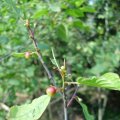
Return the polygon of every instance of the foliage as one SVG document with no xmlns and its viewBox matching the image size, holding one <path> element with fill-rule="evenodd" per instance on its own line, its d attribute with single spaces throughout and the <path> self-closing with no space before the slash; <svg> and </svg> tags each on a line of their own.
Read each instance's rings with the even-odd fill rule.
<svg viewBox="0 0 120 120">
<path fill-rule="evenodd" d="M 50 96 L 46 95 L 44 95 L 40 97 L 33 100 L 31 104 L 27 104 L 19 106 L 13 106 L 10 111 L 9 120 L 25 120 L 29 118 L 29 120 L 35 120 L 41 117 L 41 116 L 45 110 L 48 105 L 50 101 Z"/>
<path fill-rule="evenodd" d="M 52 57 L 51 46 L 55 51 L 56 58 L 61 65 L 64 58 L 66 59 L 68 74 L 70 74 L 73 80 L 80 76 L 85 76 L 85 78 L 83 77 L 78 78 L 78 82 L 81 84 L 94 86 L 98 87 L 110 88 L 119 90 L 119 84 L 115 85 L 119 80 L 118 76 L 112 73 L 113 79 L 116 78 L 115 80 L 111 80 L 111 73 L 104 76 L 100 75 L 109 72 L 115 72 L 119 74 L 120 64 L 120 17 L 119 13 L 120 9 L 119 4 L 119 0 L 114 1 L 98 0 L 63 0 L 59 1 L 55 0 L 33 0 L 1 0 L 0 3 L 0 44 L 0 102 L 6 103 L 10 107 L 16 104 L 29 103 L 33 99 L 41 95 L 45 92 L 45 89 L 50 83 L 42 67 L 39 63 L 35 54 L 34 48 L 30 39 L 26 27 L 24 26 L 25 20 L 29 18 L 31 27 L 34 28 L 36 39 L 37 37 L 39 49 L 42 51 L 43 58 L 48 67 L 51 69 L 57 84 L 60 88 L 61 82 L 59 76 L 55 70 L 53 70 L 53 66 L 51 61 Z M 24 58 L 24 53 L 27 51 L 33 52 L 33 53 L 29 60 Z M 0 119 L 6 118 L 7 114 L 3 109 L 0 113 Z M 103 80 L 99 83 L 98 80 L 101 80 L 101 77 L 106 79 L 105 83 Z M 67 78 L 67 82 L 71 82 L 71 78 Z M 92 79 L 91 75 L 98 76 L 93 78 Z M 27 97 L 20 97 L 21 94 Z"/>
<path fill-rule="evenodd" d="M 80 98 L 78 97 L 76 97 L 76 99 L 81 106 L 83 110 L 84 116 L 85 114 L 85 119 L 88 120 L 94 120 L 94 116 L 90 115 L 87 107 L 84 103 L 82 103 Z"/>
<path fill-rule="evenodd" d="M 99 87 L 106 88 L 114 90 L 120 90 L 120 79 L 118 75 L 114 73 L 107 73 L 99 77 L 95 77 L 87 78 L 79 77 L 77 80 L 78 84 L 82 84 L 90 86 Z"/>
</svg>

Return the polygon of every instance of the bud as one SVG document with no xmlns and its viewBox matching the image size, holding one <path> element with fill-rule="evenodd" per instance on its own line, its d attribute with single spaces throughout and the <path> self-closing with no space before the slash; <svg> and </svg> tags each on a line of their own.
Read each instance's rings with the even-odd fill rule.
<svg viewBox="0 0 120 120">
<path fill-rule="evenodd" d="M 65 66 L 61 66 L 60 71 L 60 72 L 63 78 L 65 76 L 66 72 Z"/>
<path fill-rule="evenodd" d="M 25 27 L 30 27 L 30 23 L 28 19 L 27 18 L 25 25 L 27 26 Z"/>
</svg>

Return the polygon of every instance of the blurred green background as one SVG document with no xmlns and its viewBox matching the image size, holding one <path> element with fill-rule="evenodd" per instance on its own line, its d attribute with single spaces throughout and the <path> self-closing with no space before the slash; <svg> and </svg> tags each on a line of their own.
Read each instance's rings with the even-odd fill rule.
<svg viewBox="0 0 120 120">
<path fill-rule="evenodd" d="M 18 56 L 14 54 L 19 53 L 23 53 L 27 51 L 34 52 L 34 47 L 30 38 L 27 30 L 25 24 L 26 19 L 30 19 L 30 24 L 32 28 L 35 32 L 35 36 L 37 39 L 39 48 L 42 54 L 44 60 L 46 64 L 51 71 L 56 81 L 56 84 L 60 87 L 61 80 L 57 70 L 53 67 L 55 67 L 51 61 L 53 58 L 51 48 L 53 48 L 55 53 L 56 58 L 59 64 L 63 66 L 63 60 L 66 59 L 67 70 L 68 74 L 70 74 L 74 82 L 78 76 L 87 76 L 85 77 L 96 75 L 98 76 L 106 72 L 115 72 L 120 74 L 120 0 L 0 0 L 0 104 L 4 103 L 6 105 L 10 107 L 17 104 L 29 103 L 33 99 L 45 93 L 45 89 L 50 85 L 47 75 L 42 66 L 38 60 L 36 56 L 31 56 L 28 60 L 23 56 Z M 93 88 L 91 87 L 81 86 L 77 94 L 77 95 L 81 97 L 86 104 L 93 115 L 95 116 L 96 120 L 120 120 L 120 93 L 115 91 L 108 91 L 104 89 Z M 44 114 L 41 120 L 62 120 L 63 113 L 62 102 L 58 94 L 52 101 L 50 105 Z M 80 106 L 74 101 L 72 105 L 69 108 L 69 120 L 84 120 Z M 2 105 L 0 107 L 0 120 L 5 120 L 7 117 L 7 111 L 3 110 Z M 68 98 L 69 100 L 74 91 L 74 86 L 70 86 L 68 92 Z M 105 114 L 101 116 L 101 110 Z"/>
</svg>

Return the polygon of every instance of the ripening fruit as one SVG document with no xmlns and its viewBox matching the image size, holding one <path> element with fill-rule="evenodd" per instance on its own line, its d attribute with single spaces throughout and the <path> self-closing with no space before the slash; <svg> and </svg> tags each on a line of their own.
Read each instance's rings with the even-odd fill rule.
<svg viewBox="0 0 120 120">
<path fill-rule="evenodd" d="M 27 60 L 30 56 L 30 52 L 25 52 L 25 57 Z"/>
<path fill-rule="evenodd" d="M 46 91 L 47 95 L 51 96 L 51 97 L 55 95 L 57 90 L 55 86 L 50 86 L 50 87 L 46 89 Z"/>
</svg>

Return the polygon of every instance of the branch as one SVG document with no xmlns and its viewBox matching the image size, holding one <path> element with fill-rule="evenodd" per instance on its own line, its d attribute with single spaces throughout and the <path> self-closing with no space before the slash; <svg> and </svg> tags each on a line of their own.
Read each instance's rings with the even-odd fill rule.
<svg viewBox="0 0 120 120">
<path fill-rule="evenodd" d="M 36 50 L 36 55 L 37 53 L 38 58 L 41 63 L 47 74 L 49 79 L 50 79 L 52 84 L 54 84 L 55 83 L 52 75 L 51 76 L 51 72 L 49 70 L 42 57 L 42 55 L 38 47 L 37 39 L 35 38 L 34 33 L 31 28 L 29 22 L 30 21 L 26 21 L 26 25 L 28 29 L 28 31 L 33 42 L 35 50 Z"/>
</svg>

